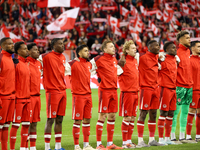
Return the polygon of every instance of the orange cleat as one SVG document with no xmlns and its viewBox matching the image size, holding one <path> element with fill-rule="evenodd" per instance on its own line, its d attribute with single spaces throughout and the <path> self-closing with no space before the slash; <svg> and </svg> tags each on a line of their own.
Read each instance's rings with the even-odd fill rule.
<svg viewBox="0 0 200 150">
<path fill-rule="evenodd" d="M 113 144 L 109 146 L 107 146 L 107 149 L 124 149 L 121 147 L 119 147 L 114 144 Z"/>
<path fill-rule="evenodd" d="M 107 150 L 109 149 L 105 148 L 101 143 L 98 147 L 95 148 L 98 150 Z"/>
</svg>

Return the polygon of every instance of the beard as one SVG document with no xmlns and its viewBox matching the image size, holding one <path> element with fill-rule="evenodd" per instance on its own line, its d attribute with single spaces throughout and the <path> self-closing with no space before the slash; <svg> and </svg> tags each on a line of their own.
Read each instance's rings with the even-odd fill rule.
<svg viewBox="0 0 200 150">
<path fill-rule="evenodd" d="M 13 54 L 14 52 L 10 50 L 6 50 L 8 53 Z"/>
</svg>

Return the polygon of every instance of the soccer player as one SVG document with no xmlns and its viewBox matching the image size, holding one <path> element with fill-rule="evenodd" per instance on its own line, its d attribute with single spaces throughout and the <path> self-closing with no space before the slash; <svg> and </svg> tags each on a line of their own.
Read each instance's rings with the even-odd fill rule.
<svg viewBox="0 0 200 150">
<path fill-rule="evenodd" d="M 13 117 L 15 106 L 15 70 L 13 61 L 11 56 L 14 52 L 14 45 L 12 39 L 8 37 L 4 37 L 6 38 L 2 38 L 0 42 L 2 49 L 1 53 L 0 54 L 0 98 L 0 136 L 1 150 L 8 150 L 7 146 L 8 138 L 8 130 L 10 123 L 13 119 Z"/>
<path fill-rule="evenodd" d="M 37 122 L 41 121 L 40 120 L 41 101 L 40 100 L 40 83 L 42 64 L 36 59 L 39 58 L 39 53 L 37 45 L 34 43 L 32 43 L 27 45 L 29 52 L 29 57 L 27 57 L 27 61 L 29 62 L 30 74 L 30 93 L 31 97 L 30 98 L 31 104 L 31 108 L 30 129 L 29 127 L 30 135 L 30 150 L 36 150 L 36 140 L 37 136 L 36 132 Z"/>
<path fill-rule="evenodd" d="M 123 46 L 123 55 L 124 53 L 126 59 L 126 63 L 124 67 L 122 67 L 123 71 L 123 75 L 122 73 L 118 78 L 121 92 L 120 95 L 119 115 L 123 117 L 123 121 L 121 127 L 122 134 L 123 144 L 122 148 L 135 148 L 136 146 L 137 145 L 133 144 L 131 140 L 134 127 L 134 122 L 136 117 L 138 105 L 138 97 L 139 85 L 139 81 L 138 66 L 137 61 L 134 57 L 136 56 L 136 47 L 133 41 L 129 39 Z"/>
<path fill-rule="evenodd" d="M 200 141 L 200 105 L 200 41 L 194 41 L 192 42 L 191 43 L 191 47 L 190 47 L 192 52 L 192 56 L 190 57 L 191 71 L 192 76 L 194 84 L 193 85 L 193 97 L 192 102 L 190 105 L 190 106 L 187 119 L 186 134 L 186 140 L 192 141 L 195 142 L 191 137 L 191 133 L 193 121 L 194 116 L 197 111 L 196 118 L 196 141 Z"/>
<path fill-rule="evenodd" d="M 177 51 L 177 54 L 180 59 L 180 63 L 178 64 L 177 75 L 176 87 L 177 103 L 176 109 L 174 112 L 173 122 L 172 124 L 171 139 L 172 141 L 176 141 L 176 140 L 175 132 L 176 128 L 177 117 L 178 115 L 181 108 L 180 121 L 180 128 L 179 141 L 183 143 L 187 142 L 189 141 L 185 140 L 185 134 L 187 119 L 188 112 L 190 103 L 192 102 L 192 89 L 193 83 L 191 71 L 190 62 L 190 49 L 189 51 L 190 43 L 190 36 L 188 31 L 184 30 L 182 31 L 181 31 L 177 34 L 176 38 L 179 43 L 179 47 Z"/>
<path fill-rule="evenodd" d="M 158 56 L 160 48 L 160 47 L 157 41 L 153 40 L 152 40 L 148 42 L 148 51 L 144 55 L 140 57 L 139 64 L 139 82 L 141 90 L 140 97 L 140 113 L 139 118 L 137 123 L 138 135 L 138 146 L 145 147 L 154 146 L 158 146 L 162 145 L 157 142 L 154 137 L 156 128 L 156 118 L 157 110 L 159 107 L 159 98 L 158 77 Z M 148 127 L 149 129 L 149 145 L 145 144 L 143 140 L 144 123 L 147 113 L 149 113 Z"/>
<path fill-rule="evenodd" d="M 102 50 L 105 54 L 97 56 L 90 61 L 92 64 L 92 71 L 96 69 L 98 77 L 101 79 L 100 85 L 98 90 L 99 94 L 99 108 L 98 110 L 99 114 L 98 121 L 96 125 L 96 129 L 97 147 L 96 149 L 105 149 L 105 148 L 102 144 L 101 140 L 103 128 L 103 125 L 106 119 L 107 118 L 108 118 L 107 123 L 107 149 L 123 149 L 120 147 L 116 146 L 113 142 L 114 127 L 115 121 L 115 115 L 118 110 L 118 105 L 117 84 L 117 75 L 120 75 L 123 71 L 124 70 L 117 69 L 117 61 L 114 55 L 115 55 L 115 48 L 113 43 L 109 40 L 103 42 L 102 46 Z"/>
<path fill-rule="evenodd" d="M 171 41 L 170 42 L 166 42 L 164 45 L 164 50 L 166 54 L 165 61 L 161 62 L 161 70 L 159 71 L 159 75 L 161 79 L 160 86 L 160 108 L 159 106 L 160 111 L 160 115 L 158 120 L 158 124 L 159 142 L 161 144 L 167 145 L 170 144 L 176 144 L 170 140 L 170 137 L 172 122 L 174 112 L 176 109 L 176 86 L 177 68 L 177 64 L 175 54 L 176 56 L 176 48 L 175 44 Z M 164 127 L 165 129 L 165 140 L 163 139 Z"/>
<path fill-rule="evenodd" d="M 59 38 L 55 38 L 51 41 L 51 45 L 53 50 L 50 52 L 39 56 L 39 60 L 43 65 L 43 76 L 44 88 L 46 92 L 46 107 L 47 119 L 45 129 L 45 136 L 44 134 L 45 142 L 45 150 L 49 150 L 50 148 L 51 132 L 53 123 L 55 123 L 54 127 L 55 137 L 55 150 L 63 150 L 65 149 L 61 147 L 62 125 L 63 117 L 65 115 L 66 105 L 66 86 L 64 78 L 65 68 L 65 62 L 66 60 L 64 55 L 62 54 L 64 50 L 64 47 L 63 40 Z"/>
<path fill-rule="evenodd" d="M 26 144 L 28 136 L 28 132 L 30 124 L 30 78 L 30 74 L 28 62 L 27 63 L 26 58 L 28 55 L 28 51 L 27 47 L 25 43 L 21 41 L 14 44 L 15 53 L 19 55 L 18 56 L 19 63 L 15 65 L 15 73 L 16 79 L 15 83 L 16 93 L 16 99 L 15 106 L 14 117 L 11 130 L 10 131 L 10 150 L 14 150 L 15 148 L 16 137 L 17 131 L 20 125 L 20 123 L 22 123 L 21 134 L 21 143 L 20 150 L 25 150 L 26 148 Z"/>
<path fill-rule="evenodd" d="M 79 45 L 76 50 L 76 54 L 79 60 L 80 61 L 74 60 L 66 63 L 66 69 L 71 78 L 71 82 L 72 102 L 72 118 L 74 121 L 73 127 L 73 131 L 74 145 L 75 145 L 74 149 L 77 150 L 81 150 L 79 143 L 80 127 L 82 121 L 82 128 L 84 144 L 83 145 L 83 150 L 95 150 L 89 145 L 90 125 L 90 121 L 92 110 L 92 100 L 91 96 L 90 79 L 90 71 L 92 67 L 91 63 L 88 61 L 89 57 L 89 51 L 87 46 L 85 45 Z"/>
</svg>

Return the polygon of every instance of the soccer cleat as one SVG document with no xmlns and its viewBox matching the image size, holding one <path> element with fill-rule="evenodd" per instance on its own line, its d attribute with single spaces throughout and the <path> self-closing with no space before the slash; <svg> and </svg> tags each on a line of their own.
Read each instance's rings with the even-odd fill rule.
<svg viewBox="0 0 200 150">
<path fill-rule="evenodd" d="M 92 147 L 93 146 L 88 145 L 82 149 L 85 150 L 97 150 Z"/>
<path fill-rule="evenodd" d="M 155 140 L 152 141 L 147 144 L 150 146 L 164 146 L 164 144 L 161 144 L 159 143 Z"/>
<path fill-rule="evenodd" d="M 178 145 L 178 144 L 182 144 L 182 142 L 175 140 L 177 139 L 172 139 L 171 141 Z"/>
<path fill-rule="evenodd" d="M 121 147 L 119 147 L 114 144 L 113 144 L 109 146 L 107 146 L 107 149 L 124 149 Z"/>
<path fill-rule="evenodd" d="M 98 150 L 107 150 L 107 148 L 106 148 L 101 144 L 97 147 L 95 148 Z"/>
<path fill-rule="evenodd" d="M 136 148 L 136 145 L 132 143 L 127 143 L 129 144 L 125 144 L 121 147 L 124 149 L 125 149 L 132 148 L 130 149 Z"/>
<path fill-rule="evenodd" d="M 182 143 L 188 143 L 188 142 L 184 137 L 184 139 L 180 139 L 178 140 Z"/>
<path fill-rule="evenodd" d="M 194 139 L 193 141 L 191 137 L 190 139 L 185 139 L 189 142 L 187 143 L 197 143 Z"/>
<path fill-rule="evenodd" d="M 76 146 L 74 150 L 83 150 L 79 147 L 81 146 Z"/>
<path fill-rule="evenodd" d="M 179 145 L 173 141 L 169 140 L 166 140 L 168 141 L 164 141 L 169 145 Z"/>
<path fill-rule="evenodd" d="M 158 144 L 168 145 L 164 139 L 163 139 L 157 143 L 160 143 Z"/>
<path fill-rule="evenodd" d="M 139 142 L 137 146 L 142 147 L 151 147 L 148 145 L 144 143 L 146 142 L 142 141 L 140 143 Z"/>
<path fill-rule="evenodd" d="M 54 149 L 57 150 L 66 150 L 63 148 L 59 148 L 61 149 Z"/>
<path fill-rule="evenodd" d="M 200 142 L 200 138 L 198 138 L 194 139 L 198 142 Z"/>
</svg>

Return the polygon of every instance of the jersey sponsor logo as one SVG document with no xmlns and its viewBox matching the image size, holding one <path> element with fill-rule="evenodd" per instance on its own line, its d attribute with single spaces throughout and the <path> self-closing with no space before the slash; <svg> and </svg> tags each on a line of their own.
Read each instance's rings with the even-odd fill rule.
<svg viewBox="0 0 200 150">
<path fill-rule="evenodd" d="M 144 107 L 147 108 L 148 106 L 148 104 L 145 104 Z"/>
<path fill-rule="evenodd" d="M 2 120 L 2 116 L 0 116 L 0 120 Z"/>
<path fill-rule="evenodd" d="M 168 106 L 165 104 L 163 104 L 163 108 L 166 108 Z"/>
<path fill-rule="evenodd" d="M 76 117 L 80 117 L 80 114 L 78 113 L 76 113 Z"/>
<path fill-rule="evenodd" d="M 104 105 L 103 110 L 107 110 L 107 107 L 105 106 Z"/>
<path fill-rule="evenodd" d="M 21 118 L 21 116 L 19 116 L 18 115 L 17 120 L 20 120 Z"/>
<path fill-rule="evenodd" d="M 178 102 L 181 102 L 181 100 L 182 99 L 178 98 Z"/>
<path fill-rule="evenodd" d="M 55 111 L 51 114 L 56 115 L 56 111 Z"/>
<path fill-rule="evenodd" d="M 192 106 L 195 106 L 195 102 L 192 102 Z"/>
</svg>

